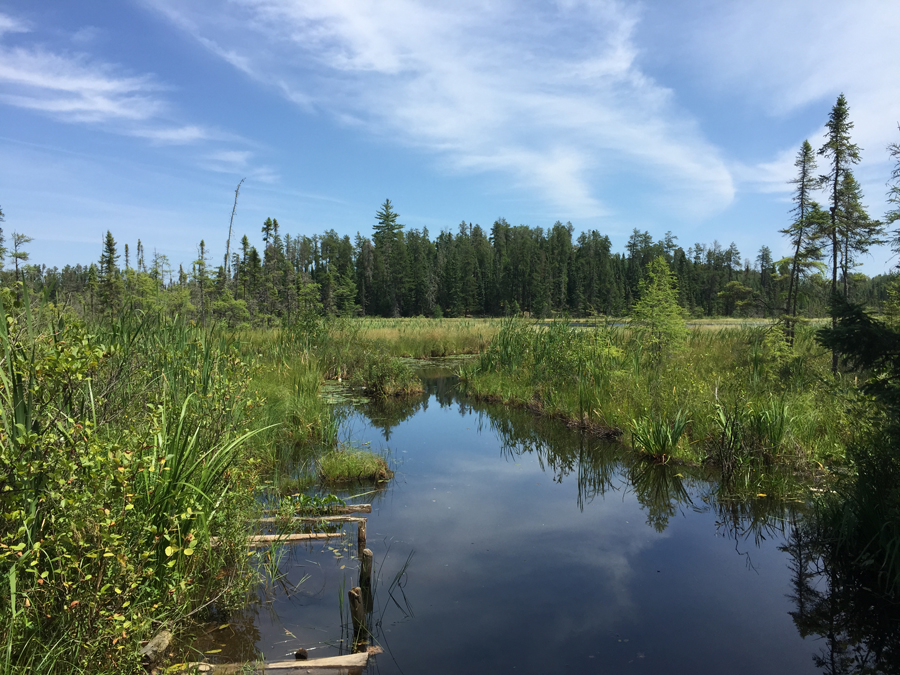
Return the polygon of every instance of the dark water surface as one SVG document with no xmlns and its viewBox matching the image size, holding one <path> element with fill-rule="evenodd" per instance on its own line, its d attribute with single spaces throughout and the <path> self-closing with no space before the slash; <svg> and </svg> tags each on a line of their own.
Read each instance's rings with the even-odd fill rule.
<svg viewBox="0 0 900 675">
<path fill-rule="evenodd" d="M 618 445 L 590 439 L 558 422 L 536 419 L 526 412 L 473 403 L 458 395 L 452 379 L 430 375 L 422 399 L 350 410 L 343 424 L 343 434 L 355 444 L 388 449 L 397 475 L 385 490 L 356 500 L 374 505 L 368 521 L 368 546 L 374 553 L 377 582 L 372 622 L 377 643 L 385 649 L 369 670 L 384 673 L 542 673 L 587 672 L 624 673 L 820 673 L 813 660 L 825 643 L 814 635 L 804 640 L 789 613 L 797 610 L 786 538 L 798 516 L 789 506 L 762 497 L 747 504 L 720 504 L 713 498 L 715 486 L 678 467 L 634 465 Z M 258 602 L 211 634 L 204 650 L 220 645 L 222 657 L 284 659 L 299 647 L 312 648 L 310 658 L 339 654 L 346 638 L 346 591 L 357 584 L 356 529 L 348 526 L 348 540 L 286 548 L 277 566 L 283 576 L 260 592 Z"/>
</svg>

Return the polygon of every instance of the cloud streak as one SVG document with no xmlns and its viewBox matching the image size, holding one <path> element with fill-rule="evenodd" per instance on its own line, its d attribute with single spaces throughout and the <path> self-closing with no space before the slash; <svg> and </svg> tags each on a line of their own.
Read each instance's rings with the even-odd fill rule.
<svg viewBox="0 0 900 675">
<path fill-rule="evenodd" d="M 343 123 L 361 126 L 370 133 L 435 155 L 446 171 L 498 174 L 575 218 L 609 214 L 606 196 L 620 172 L 653 177 L 648 182 L 691 206 L 698 217 L 719 211 L 731 202 L 734 192 L 730 174 L 718 152 L 674 103 L 671 93 L 640 71 L 633 34 L 640 16 L 617 2 L 516 3 L 506 0 L 489 3 L 464 2 L 445 7 L 401 0 L 380 3 L 272 0 L 236 0 L 223 9 L 203 1 L 186 5 L 169 0 L 146 0 L 209 49 L 247 75 L 270 86 L 305 109 L 326 114 Z"/>
<path fill-rule="evenodd" d="M 107 64 L 93 62 L 81 55 L 70 56 L 54 53 L 41 48 L 0 48 L 0 83 L 2 90 L 0 97 L 6 104 L 60 115 L 71 121 L 84 122 L 104 122 L 112 120 L 144 121 L 160 115 L 167 107 L 157 94 L 163 88 L 149 76 L 128 76 L 117 74 L 114 68 Z"/>
</svg>

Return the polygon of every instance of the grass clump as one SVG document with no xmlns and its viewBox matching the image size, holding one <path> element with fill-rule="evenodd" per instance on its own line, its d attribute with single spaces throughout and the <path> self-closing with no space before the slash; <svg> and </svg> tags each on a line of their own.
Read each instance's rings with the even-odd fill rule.
<svg viewBox="0 0 900 675">
<path fill-rule="evenodd" d="M 410 365 L 397 358 L 388 356 L 378 352 L 367 352 L 364 365 L 358 369 L 351 380 L 351 384 L 362 389 L 375 398 L 418 394 L 424 391 L 421 381 Z"/>
<path fill-rule="evenodd" d="M 349 448 L 337 448 L 326 453 L 320 457 L 317 463 L 320 480 L 327 484 L 341 484 L 359 481 L 376 482 L 384 482 L 393 477 L 393 473 L 390 469 L 385 458 L 368 450 Z"/>
<path fill-rule="evenodd" d="M 671 422 L 660 418 L 646 417 L 633 421 L 631 425 L 632 445 L 643 453 L 660 462 L 664 462 L 679 453 L 679 443 L 686 427 L 688 422 L 682 411 L 678 411 Z"/>
</svg>

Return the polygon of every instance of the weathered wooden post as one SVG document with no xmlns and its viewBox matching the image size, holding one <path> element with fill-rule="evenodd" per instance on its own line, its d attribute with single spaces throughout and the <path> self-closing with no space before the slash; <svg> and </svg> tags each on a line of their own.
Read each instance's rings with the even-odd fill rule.
<svg viewBox="0 0 900 675">
<path fill-rule="evenodd" d="M 373 597 L 371 583 L 372 583 L 373 563 L 373 554 L 371 550 L 367 548 L 364 549 L 360 558 L 360 565 L 359 586 L 361 590 L 365 613 L 368 614 L 372 612 L 373 606 Z"/>
<path fill-rule="evenodd" d="M 366 627 L 366 613 L 361 588 L 355 587 L 348 591 L 351 618 L 352 618 L 354 641 L 354 651 L 359 652 L 364 651 L 366 647 L 367 628 Z"/>
<path fill-rule="evenodd" d="M 362 519 L 358 521 L 358 557 L 361 559 L 363 555 L 363 552 L 366 547 L 366 519 Z"/>
</svg>

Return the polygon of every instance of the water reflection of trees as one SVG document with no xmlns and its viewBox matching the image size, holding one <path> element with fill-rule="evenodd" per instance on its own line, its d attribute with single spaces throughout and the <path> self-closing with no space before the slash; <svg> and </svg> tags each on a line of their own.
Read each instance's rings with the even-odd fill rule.
<svg viewBox="0 0 900 675">
<path fill-rule="evenodd" d="M 813 522 L 791 528 L 786 543 L 779 549 L 791 556 L 792 590 L 790 597 L 796 606 L 791 615 L 802 637 L 817 636 L 824 640 L 824 646 L 813 657 L 815 664 L 829 675 L 891 673 L 900 673 L 900 604 L 895 594 L 881 590 L 882 584 L 876 572 L 864 566 L 864 552 L 854 559 L 838 554 L 834 544 L 817 531 Z"/>
<path fill-rule="evenodd" d="M 527 454 L 535 456 L 541 468 L 560 484 L 566 477 L 574 475 L 577 482 L 577 502 L 580 509 L 610 491 L 632 490 L 647 515 L 647 524 L 661 533 L 680 509 L 716 512 L 719 531 L 739 544 L 751 540 L 758 545 L 761 540 L 784 534 L 785 523 L 794 522 L 795 514 L 791 504 L 776 499 L 755 499 L 749 500 L 721 499 L 716 484 L 702 468 L 640 461 L 619 443 L 597 438 L 569 428 L 557 420 L 538 417 L 525 410 L 471 400 L 460 395 L 457 378 L 435 372 L 423 378 L 424 393 L 421 397 L 389 399 L 369 402 L 356 406 L 389 441 L 392 429 L 422 410 L 427 410 L 430 400 L 443 408 L 456 406 L 461 415 L 477 414 L 477 429 L 492 431 L 499 440 L 502 454 L 510 459 Z"/>
<path fill-rule="evenodd" d="M 413 417 L 417 413 L 428 409 L 432 396 L 441 408 L 450 407 L 458 402 L 462 415 L 468 411 L 469 407 L 467 400 L 458 398 L 458 377 L 449 375 L 423 378 L 424 394 L 415 396 L 388 397 L 356 404 L 353 408 L 366 416 L 374 427 L 380 429 L 386 441 L 389 441 L 394 428 Z"/>
</svg>

